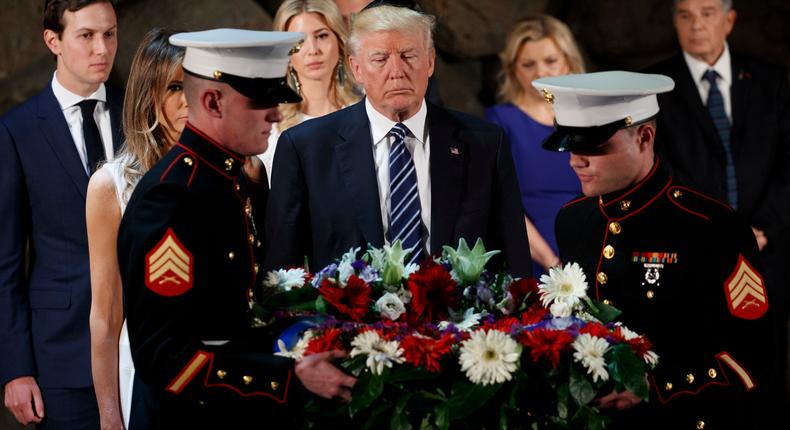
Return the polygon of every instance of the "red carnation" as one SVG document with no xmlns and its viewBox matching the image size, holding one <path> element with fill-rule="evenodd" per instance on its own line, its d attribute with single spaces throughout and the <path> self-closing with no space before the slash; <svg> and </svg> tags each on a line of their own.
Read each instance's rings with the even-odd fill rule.
<svg viewBox="0 0 790 430">
<path fill-rule="evenodd" d="M 627 341 L 627 342 L 631 347 L 635 354 L 639 357 L 644 357 L 647 353 L 653 349 L 653 345 L 648 339 L 643 336 L 640 336 Z"/>
<path fill-rule="evenodd" d="M 449 315 L 448 308 L 456 308 L 458 304 L 457 284 L 451 277 L 449 272 L 439 265 L 426 265 L 427 269 L 421 269 L 408 278 L 408 287 L 412 295 L 411 310 L 408 314 L 408 321 L 411 326 L 416 327 L 426 323 L 436 322 L 447 319 Z"/>
<path fill-rule="evenodd" d="M 345 288 L 342 288 L 337 284 L 329 279 L 323 280 L 319 289 L 319 292 L 323 298 L 339 312 L 354 321 L 361 322 L 368 311 L 370 302 L 370 288 L 364 281 L 355 275 L 351 275 L 348 280 Z"/>
<path fill-rule="evenodd" d="M 501 331 L 505 333 L 510 333 L 512 328 L 515 324 L 519 323 L 518 319 L 514 317 L 506 317 L 499 319 L 492 323 L 487 321 L 484 323 L 483 328 L 485 331 L 492 329 Z"/>
<path fill-rule="evenodd" d="M 595 322 L 591 322 L 586 325 L 580 330 L 580 334 L 589 334 L 596 337 L 605 338 L 611 335 L 611 331 L 603 325 L 599 323 Z"/>
<path fill-rule="evenodd" d="M 513 302 L 517 310 L 529 293 L 531 299 L 537 299 L 538 295 L 538 291 L 537 282 L 535 278 L 518 279 L 511 283 L 508 289 L 513 299 Z"/>
<path fill-rule="evenodd" d="M 535 324 L 541 321 L 549 314 L 549 310 L 544 307 L 538 302 L 532 305 L 531 307 L 521 314 L 521 325 L 528 325 Z"/>
<path fill-rule="evenodd" d="M 438 340 L 431 338 L 420 336 L 409 336 L 403 339 L 400 344 L 404 351 L 404 357 L 407 362 L 417 367 L 421 366 L 430 372 L 437 373 L 441 372 L 440 361 L 445 354 L 449 353 L 454 343 L 454 335 L 445 332 Z"/>
<path fill-rule="evenodd" d="M 327 328 L 320 336 L 312 338 L 309 342 L 304 354 L 304 356 L 332 350 L 343 350 L 344 348 L 340 338 L 343 332 L 340 328 Z"/>
<path fill-rule="evenodd" d="M 530 331 L 526 331 L 519 334 L 518 340 L 521 344 L 530 349 L 530 354 L 533 362 L 537 362 L 541 358 L 547 358 L 551 363 L 553 368 L 556 368 L 560 360 L 560 352 L 569 348 L 574 339 L 572 335 L 562 330 L 551 330 L 540 328 Z"/>
</svg>

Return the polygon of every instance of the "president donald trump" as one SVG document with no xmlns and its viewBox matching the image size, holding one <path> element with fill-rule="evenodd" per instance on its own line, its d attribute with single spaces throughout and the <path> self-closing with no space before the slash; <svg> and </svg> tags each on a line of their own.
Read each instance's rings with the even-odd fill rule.
<svg viewBox="0 0 790 430">
<path fill-rule="evenodd" d="M 434 71 L 435 53 L 432 37 L 434 18 L 404 7 L 378 6 L 363 10 L 355 17 L 348 45 L 352 72 L 367 95 L 361 102 L 329 115 L 308 121 L 283 133 L 278 143 L 271 174 L 272 184 L 266 220 L 268 249 L 265 266 L 269 269 L 302 264 L 306 258 L 313 270 L 318 270 L 354 247 L 381 246 L 399 239 L 405 248 L 413 248 L 409 260 L 414 262 L 441 251 L 443 245 L 455 246 L 462 237 L 471 244 L 480 237 L 487 248 L 503 250 L 499 260 L 493 261 L 496 270 L 505 262 L 511 274 L 523 277 L 531 275 L 531 262 L 515 172 L 509 146 L 501 129 L 469 115 L 444 109 L 425 101 L 428 80 Z"/>
</svg>

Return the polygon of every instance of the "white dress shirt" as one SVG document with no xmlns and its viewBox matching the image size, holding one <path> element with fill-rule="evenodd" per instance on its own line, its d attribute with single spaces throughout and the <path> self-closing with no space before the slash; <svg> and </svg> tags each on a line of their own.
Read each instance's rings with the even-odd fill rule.
<svg viewBox="0 0 790 430">
<path fill-rule="evenodd" d="M 423 235 L 423 244 L 426 250 L 430 252 L 431 191 L 429 163 L 430 157 L 429 137 L 426 123 L 427 109 L 424 99 L 420 108 L 414 116 L 402 122 L 412 133 L 405 138 L 405 144 L 412 156 L 417 178 L 417 185 L 420 203 Z M 386 239 L 389 226 L 390 193 L 389 154 L 393 138 L 387 135 L 396 123 L 376 110 L 366 97 L 365 102 L 366 110 L 370 125 L 374 154 L 374 159 L 378 184 L 382 223 Z"/>
<path fill-rule="evenodd" d="M 725 42 L 724 50 L 717 61 L 712 66 L 703 61 L 696 59 L 684 51 L 683 54 L 691 75 L 698 89 L 703 105 L 707 105 L 707 100 L 710 88 L 710 83 L 702 77 L 706 71 L 712 69 L 718 73 L 717 85 L 723 99 L 724 107 L 728 120 L 732 123 L 730 88 L 733 81 L 732 77 L 731 58 L 729 48 Z"/>
<path fill-rule="evenodd" d="M 114 153 L 113 148 L 111 123 L 109 111 L 106 101 L 106 89 L 103 83 L 93 94 L 86 97 L 78 96 L 59 84 L 56 71 L 51 82 L 53 92 L 62 110 L 67 123 L 77 151 L 87 174 L 87 153 L 82 128 L 82 116 L 80 108 L 77 104 L 86 99 L 93 99 L 98 100 L 94 113 L 94 118 L 98 127 L 107 160 L 112 160 Z"/>
</svg>

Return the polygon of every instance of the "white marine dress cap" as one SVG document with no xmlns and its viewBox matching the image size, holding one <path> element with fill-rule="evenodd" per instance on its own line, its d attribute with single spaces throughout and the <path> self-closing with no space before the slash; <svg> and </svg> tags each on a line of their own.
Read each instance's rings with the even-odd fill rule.
<svg viewBox="0 0 790 430">
<path fill-rule="evenodd" d="M 607 71 L 601 72 L 541 78 L 531 83 L 552 106 L 555 114 L 555 132 L 542 144 L 545 149 L 556 151 L 592 151 L 601 144 L 605 142 L 620 129 L 639 124 L 652 118 L 660 111 L 656 94 L 671 91 L 674 87 L 674 81 L 667 76 L 623 71 Z"/>
<path fill-rule="evenodd" d="M 243 95 L 257 102 L 271 104 L 300 102 L 301 98 L 287 84 L 286 77 L 289 58 L 292 48 L 304 39 L 304 33 L 292 32 L 260 31 L 223 28 L 209 30 L 174 34 L 168 39 L 172 45 L 186 47 L 182 65 L 185 71 L 202 78 L 226 83 Z"/>
</svg>

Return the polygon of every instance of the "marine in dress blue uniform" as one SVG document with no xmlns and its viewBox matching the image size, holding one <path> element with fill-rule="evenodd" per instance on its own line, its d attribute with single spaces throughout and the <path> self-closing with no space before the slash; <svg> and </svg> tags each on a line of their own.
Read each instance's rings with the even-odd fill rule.
<svg viewBox="0 0 790 430">
<path fill-rule="evenodd" d="M 558 215 L 556 230 L 562 261 L 580 263 L 590 283 L 589 295 L 622 311 L 620 319 L 629 327 L 650 337 L 660 358 L 657 368 L 649 374 L 650 400 L 614 413 L 617 428 L 686 428 L 690 429 L 753 428 L 758 411 L 754 398 L 765 377 L 770 348 L 769 304 L 753 233 L 744 220 L 727 205 L 673 180 L 659 159 L 653 158 L 651 139 L 649 171 L 635 183 L 597 195 L 592 192 L 565 205 Z M 671 90 L 672 81 L 664 76 L 606 72 L 565 78 L 544 78 L 532 83 L 553 106 L 557 115 L 556 132 L 543 143 L 546 149 L 572 152 L 571 165 L 582 175 L 585 163 L 577 158 L 605 154 L 613 136 L 622 129 L 650 123 L 658 111 L 655 93 Z M 609 168 L 625 167 L 609 163 Z"/>
<path fill-rule="evenodd" d="M 188 123 L 178 143 L 142 178 L 130 201 L 119 230 L 118 247 L 131 346 L 138 379 L 134 394 L 130 428 L 175 428 L 285 424 L 288 409 L 303 390 L 294 372 L 294 360 L 270 354 L 271 326 L 265 327 L 269 321 L 254 320 L 249 311 L 260 284 L 263 244 L 261 210 L 267 188 L 265 178 L 258 184 L 247 179 L 241 170 L 246 158 L 208 136 L 195 125 Z M 288 50 L 303 37 L 298 33 L 249 32 L 240 30 L 214 30 L 173 35 L 170 42 L 187 48 L 183 65 L 186 72 L 206 79 L 227 83 L 236 91 L 258 103 L 274 106 L 280 102 L 294 102 L 300 99 L 284 84 Z"/>
</svg>

